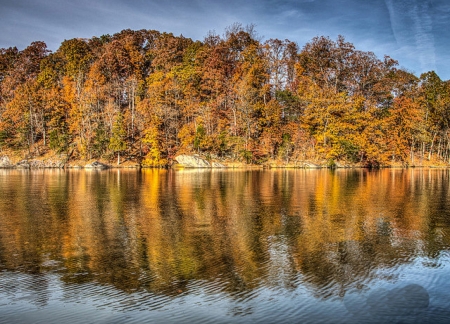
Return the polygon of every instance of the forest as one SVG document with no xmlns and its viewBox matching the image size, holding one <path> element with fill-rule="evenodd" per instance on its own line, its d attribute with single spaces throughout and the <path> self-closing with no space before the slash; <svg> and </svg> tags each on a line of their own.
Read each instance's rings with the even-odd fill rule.
<svg viewBox="0 0 450 324">
<path fill-rule="evenodd" d="M 66 156 L 71 160 L 101 159 L 115 163 L 131 161 L 150 167 L 164 167 L 172 165 L 178 154 L 197 154 L 209 160 L 230 161 L 258 165 L 292 165 L 306 160 L 330 166 L 341 163 L 371 167 L 390 166 L 448 165 L 450 161 L 450 82 L 442 80 L 433 70 L 418 76 L 399 67 L 399 63 L 388 55 L 381 59 L 373 53 L 358 50 L 341 35 L 334 40 L 324 36 L 314 38 L 301 48 L 293 41 L 276 39 L 262 40 L 251 25 L 233 24 L 220 35 L 211 31 L 200 41 L 153 30 L 125 30 L 113 35 L 65 40 L 55 52 L 48 50 L 44 42 L 36 41 L 21 51 L 14 47 L 0 49 L 0 154 L 18 154 L 32 159 L 52 153 Z"/>
</svg>

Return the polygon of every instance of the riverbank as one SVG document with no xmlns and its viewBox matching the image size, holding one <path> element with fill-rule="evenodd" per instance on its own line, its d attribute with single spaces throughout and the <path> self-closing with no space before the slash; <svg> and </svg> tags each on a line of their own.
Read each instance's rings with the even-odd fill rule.
<svg viewBox="0 0 450 324">
<path fill-rule="evenodd" d="M 113 161 L 102 159 L 80 160 L 72 159 L 65 154 L 58 154 L 49 152 L 38 157 L 32 157 L 20 152 L 4 152 L 0 154 L 0 168 L 23 169 L 44 169 L 48 168 L 71 169 L 97 169 L 120 168 L 149 168 L 135 160 L 126 159 L 118 165 Z M 315 161 L 280 161 L 275 160 L 260 164 L 250 164 L 242 161 L 238 161 L 223 159 L 212 160 L 200 155 L 195 154 L 193 155 L 179 155 L 165 168 L 174 168 L 178 169 L 187 168 L 216 168 L 239 169 L 268 169 L 287 168 L 310 169 L 335 168 L 366 168 L 369 166 L 359 163 L 352 163 L 345 161 L 329 161 L 325 160 Z M 415 167 L 419 168 L 423 167 L 430 168 L 450 168 L 449 164 L 444 163 L 437 161 L 429 161 L 425 159 L 417 161 L 419 163 L 412 165 L 406 165 L 399 163 L 392 163 L 378 166 L 378 168 L 404 168 Z"/>
</svg>

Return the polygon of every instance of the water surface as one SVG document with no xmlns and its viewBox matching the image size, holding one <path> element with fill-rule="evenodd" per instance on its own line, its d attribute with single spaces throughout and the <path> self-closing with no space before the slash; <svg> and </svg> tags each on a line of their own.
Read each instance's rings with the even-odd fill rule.
<svg viewBox="0 0 450 324">
<path fill-rule="evenodd" d="M 218 170 L 82 170 L 47 170 L 43 171 L 0 170 L 0 322 L 43 323 L 185 322 L 208 323 L 290 323 L 294 322 L 327 323 L 393 322 L 404 323 L 450 323 L 450 174 L 449 170 L 423 169 L 417 170 L 290 170 L 246 171 Z"/>
</svg>

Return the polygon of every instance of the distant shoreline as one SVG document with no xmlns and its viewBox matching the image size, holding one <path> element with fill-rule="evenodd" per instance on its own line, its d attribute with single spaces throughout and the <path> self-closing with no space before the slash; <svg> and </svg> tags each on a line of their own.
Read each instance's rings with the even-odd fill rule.
<svg viewBox="0 0 450 324">
<path fill-rule="evenodd" d="M 69 169 L 73 170 L 80 169 L 178 169 L 212 169 L 217 170 L 224 169 L 228 170 L 235 169 L 259 169 L 263 170 L 288 169 L 306 169 L 310 170 L 319 169 L 405 169 L 413 168 L 420 169 L 426 169 L 430 168 L 437 169 L 446 169 L 450 168 L 450 164 L 435 164 L 425 161 L 420 165 L 406 165 L 394 164 L 380 165 L 376 167 L 358 164 L 359 163 L 348 163 L 344 161 L 333 161 L 333 165 L 326 161 L 299 161 L 287 163 L 283 163 L 279 161 L 269 161 L 263 164 L 250 164 L 240 161 L 220 161 L 221 167 L 212 166 L 204 167 L 180 164 L 175 161 L 170 165 L 156 167 L 147 165 L 134 161 L 127 160 L 119 165 L 105 160 L 64 160 L 59 157 L 47 158 L 31 158 L 19 159 L 18 157 L 12 158 L 7 155 L 0 155 L 0 169 L 30 169 L 34 170 L 41 169 Z M 197 156 L 197 159 L 206 160 Z"/>
</svg>

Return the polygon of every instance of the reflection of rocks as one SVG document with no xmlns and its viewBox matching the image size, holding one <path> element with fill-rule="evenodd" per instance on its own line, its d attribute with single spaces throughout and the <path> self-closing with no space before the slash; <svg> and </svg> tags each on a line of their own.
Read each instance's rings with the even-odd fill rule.
<svg viewBox="0 0 450 324">
<path fill-rule="evenodd" d="M 11 168 L 13 166 L 10 161 L 8 157 L 6 156 L 1 156 L 0 159 L 0 168 Z"/>
<path fill-rule="evenodd" d="M 109 166 L 100 162 L 96 161 L 95 161 L 89 164 L 85 165 L 85 168 L 104 169 L 110 168 L 109 167 Z"/>
<path fill-rule="evenodd" d="M 226 166 L 222 164 L 217 162 L 215 162 L 209 163 L 208 161 L 195 155 L 180 155 L 175 158 L 175 159 L 178 163 L 180 166 L 188 168 L 222 168 Z"/>
</svg>

